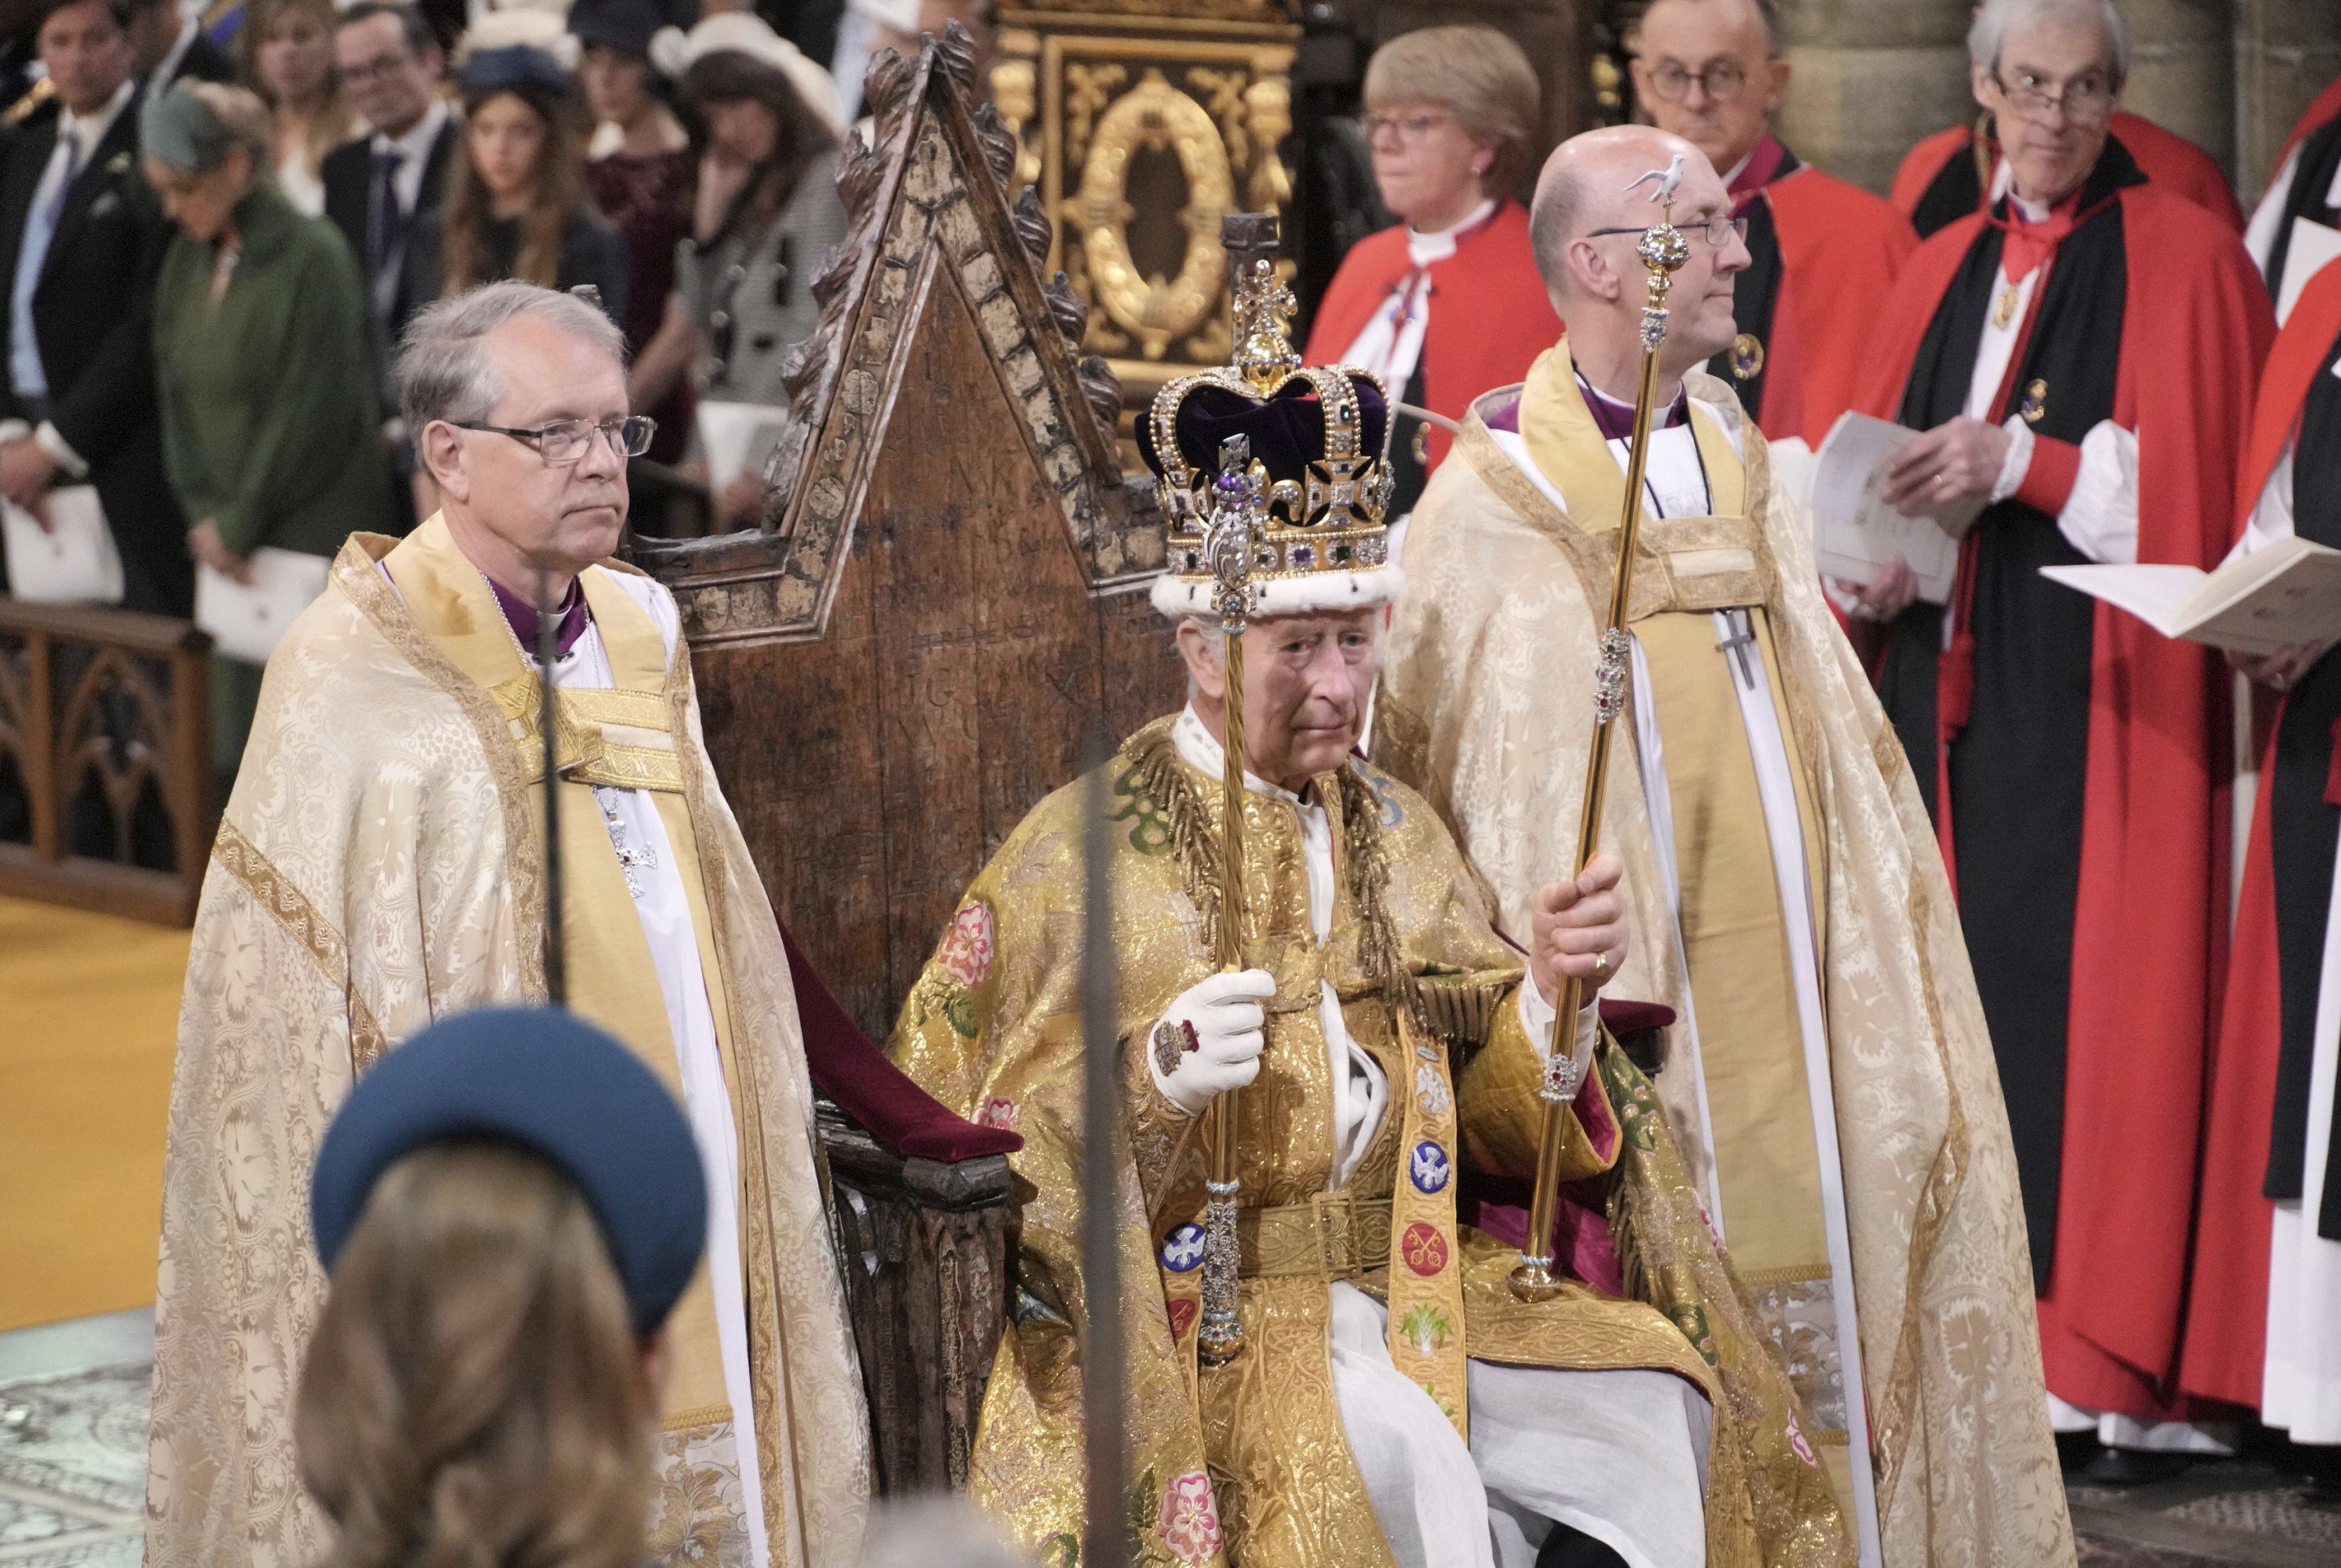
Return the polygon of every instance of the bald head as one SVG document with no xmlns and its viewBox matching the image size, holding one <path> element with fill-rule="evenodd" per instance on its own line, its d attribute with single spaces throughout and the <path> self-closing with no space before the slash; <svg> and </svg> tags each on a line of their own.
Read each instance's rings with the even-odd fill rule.
<svg viewBox="0 0 2341 1568">
<path fill-rule="evenodd" d="M 1767 132 L 1788 88 L 1791 68 L 1779 51 L 1776 15 L 1768 0 L 1653 0 L 1640 25 L 1639 52 L 1629 65 L 1637 97 L 1651 124 L 1692 141 L 1727 175 L 1750 154 Z"/>
<path fill-rule="evenodd" d="M 1571 341 L 1588 348 L 1613 337 L 1621 344 L 1638 340 L 1646 273 L 1635 253 L 1633 233 L 1604 233 L 1608 230 L 1639 231 L 1658 220 L 1663 209 L 1651 202 L 1649 184 L 1628 190 L 1640 175 L 1665 169 L 1679 154 L 1683 171 L 1674 196 L 1673 220 L 1690 240 L 1690 259 L 1675 276 L 1667 360 L 1682 356 L 1686 366 L 1714 353 L 1732 340 L 1731 281 L 1749 262 L 1744 243 L 1735 237 L 1718 247 L 1704 233 L 1712 221 L 1730 217 L 1731 202 L 1712 165 L 1696 145 L 1652 126 L 1623 125 L 1585 133 L 1559 144 L 1541 170 L 1530 213 L 1532 253 L 1555 309 L 1566 323 Z"/>
<path fill-rule="evenodd" d="M 1697 215 L 1697 200 L 1709 184 L 1716 202 L 1723 202 L 1722 186 L 1703 154 L 1685 139 L 1648 125 L 1621 125 L 1586 132 L 1561 144 L 1549 157 L 1539 175 L 1530 212 L 1532 250 L 1536 264 L 1559 309 L 1573 289 L 1566 257 L 1571 243 L 1599 229 L 1622 226 L 1645 227 L 1658 217 L 1647 184 L 1629 194 L 1626 187 L 1644 173 L 1665 169 L 1678 154 L 1684 154 L 1684 174 L 1677 194 L 1678 215 Z"/>
</svg>

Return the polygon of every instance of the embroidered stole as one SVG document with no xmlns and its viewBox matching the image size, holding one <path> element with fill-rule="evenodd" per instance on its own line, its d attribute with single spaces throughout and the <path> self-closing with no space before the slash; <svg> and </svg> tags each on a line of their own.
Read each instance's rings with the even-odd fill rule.
<svg viewBox="0 0 2341 1568">
<path fill-rule="evenodd" d="M 555 692 L 556 766 L 562 777 L 560 813 L 564 953 L 571 1009 L 628 1044 L 681 1101 L 679 1062 L 660 978 L 593 789 L 595 784 L 651 791 L 687 896 L 736 1128 L 750 1126 L 682 762 L 687 746 L 680 671 L 670 672 L 660 628 L 605 568 L 593 566 L 579 578 L 613 675 L 612 689 Z M 543 777 L 539 677 L 522 653 L 484 579 L 455 546 L 443 519 L 435 515 L 390 551 L 384 563 L 414 622 L 463 672 L 496 698 L 527 779 L 535 785 Z M 672 1432 L 732 1420 L 708 1274 L 703 1264 L 667 1325 L 673 1363 L 662 1424 Z M 537 839 L 543 837 L 543 793 L 532 788 L 528 804 Z"/>
<path fill-rule="evenodd" d="M 1759 519 L 1751 514 L 1748 469 L 1708 410 L 1691 401 L 1691 425 L 1715 514 L 1706 518 L 1644 519 L 1631 599 L 1632 625 L 1649 672 L 1671 821 L 1684 958 L 1696 1017 L 1725 1229 L 1732 1259 L 1755 1295 L 1786 1305 L 1791 1327 L 1828 1304 L 1828 1259 L 1803 1039 L 1770 839 L 1728 652 L 1719 647 L 1712 610 L 1745 607 L 1789 759 L 1815 920 L 1826 910 L 1826 854 L 1808 768 L 1796 742 L 1766 604 L 1776 586 Z M 1601 563 L 1587 591 L 1607 594 L 1625 484 L 1620 467 L 1584 404 L 1564 341 L 1533 367 L 1519 408 L 1519 433 L 1532 461 L 1569 502 L 1569 521 L 1587 538 L 1575 552 Z M 1826 952 L 1823 931 L 1815 930 L 1815 952 Z"/>
</svg>

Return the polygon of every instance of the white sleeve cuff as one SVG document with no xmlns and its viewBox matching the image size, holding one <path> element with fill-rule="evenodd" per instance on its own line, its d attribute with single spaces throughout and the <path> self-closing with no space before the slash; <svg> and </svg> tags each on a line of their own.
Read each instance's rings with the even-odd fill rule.
<svg viewBox="0 0 2341 1568">
<path fill-rule="evenodd" d="M 68 478 L 78 481 L 87 477 L 88 465 L 62 436 L 53 422 L 44 420 L 33 432 L 33 439 L 47 453 Z"/>
<path fill-rule="evenodd" d="M 1541 1059 L 1549 1055 L 1549 1043 L 1557 1009 L 1543 998 L 1532 978 L 1524 977 L 1519 987 L 1519 1016 L 1524 1029 Z M 1599 1037 L 1598 994 L 1580 1007 L 1572 1057 L 1582 1064 L 1589 1061 Z"/>
<path fill-rule="evenodd" d="M 1988 504 L 1996 505 L 2014 495 L 2028 471 L 2035 445 L 2035 437 L 2029 427 L 2019 416 L 2010 416 L 2001 428 L 2012 438 L 2000 469 L 1987 497 Z"/>
<path fill-rule="evenodd" d="M 2080 463 L 2065 506 L 2057 519 L 2058 529 L 2075 549 L 2099 564 L 2136 564 L 2138 541 L 2137 446 L 2136 434 L 2107 419 L 2094 425 L 2080 442 Z"/>
</svg>

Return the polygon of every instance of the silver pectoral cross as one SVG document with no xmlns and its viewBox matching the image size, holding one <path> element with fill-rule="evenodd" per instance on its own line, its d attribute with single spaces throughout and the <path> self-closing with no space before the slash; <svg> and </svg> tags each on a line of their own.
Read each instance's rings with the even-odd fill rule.
<svg viewBox="0 0 2341 1568">
<path fill-rule="evenodd" d="M 630 896 L 638 900 L 645 896 L 646 889 L 636 878 L 636 870 L 654 869 L 658 863 L 655 851 L 646 847 L 633 845 L 623 819 L 617 813 L 615 791 L 597 786 L 593 791 Z"/>
<path fill-rule="evenodd" d="M 1753 667 L 1755 642 L 1751 616 L 1746 608 L 1732 608 L 1721 611 L 1731 631 L 1718 645 L 1731 661 L 1743 686 L 1752 691 L 1758 681 Z"/>
</svg>

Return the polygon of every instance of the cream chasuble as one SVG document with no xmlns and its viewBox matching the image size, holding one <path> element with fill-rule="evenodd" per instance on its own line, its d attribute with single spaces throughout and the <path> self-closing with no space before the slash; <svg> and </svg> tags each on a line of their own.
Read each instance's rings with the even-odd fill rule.
<svg viewBox="0 0 2341 1568">
<path fill-rule="evenodd" d="M 1658 1093 L 1728 1250 L 1797 1385 L 1825 1425 L 1823 1443 L 1859 1524 L 1865 1563 L 2065 1562 L 2073 1553 L 2038 1384 L 2038 1356 L 2005 1115 L 1947 883 L 1898 747 L 1820 596 L 1801 519 L 1772 487 L 1766 448 L 1720 382 L 1692 374 L 1689 424 L 1656 433 L 1632 603 L 1634 718 L 1609 782 L 1602 845 L 1625 858 L 1637 947 L 1608 994 L 1667 1002 L 1679 1015 Z M 1415 514 L 1378 711 L 1377 756 L 1430 796 L 1495 888 L 1507 928 L 1525 932 L 1533 888 L 1567 873 L 1591 719 L 1597 607 L 1607 601 L 1625 444 L 1605 442 L 1584 403 L 1564 343 L 1541 357 L 1524 386 L 1485 395 Z M 1485 416 L 1518 404 L 1518 433 L 1489 430 Z"/>
<path fill-rule="evenodd" d="M 333 585 L 280 647 L 203 897 L 182 1023 L 168 1154 L 150 1500 L 149 1562 L 214 1563 L 237 1540 L 255 1563 L 314 1561 L 326 1526 L 299 1490 L 290 1447 L 291 1384 L 323 1287 L 305 1234 L 305 1160 L 339 1097 L 378 1052 L 436 1017 L 484 1004 L 543 998 L 542 808 L 537 681 L 483 580 L 435 518 L 403 543 L 359 535 L 336 561 Z M 866 1424 L 825 1225 L 800 1039 L 778 933 L 732 820 L 708 775 L 672 609 L 662 590 L 620 567 L 581 575 L 593 628 L 555 667 L 567 961 L 573 1007 L 624 1039 L 684 1102 L 711 1174 L 711 1256 L 668 1326 L 673 1353 L 654 1550 L 720 1564 L 845 1564 L 856 1554 L 868 1484 Z M 206 1149 L 239 1151 L 224 1173 Z"/>
</svg>

